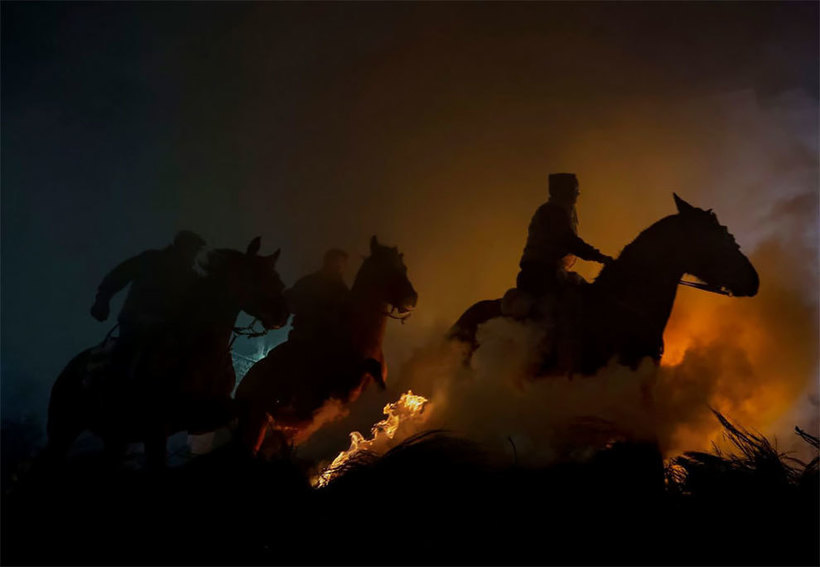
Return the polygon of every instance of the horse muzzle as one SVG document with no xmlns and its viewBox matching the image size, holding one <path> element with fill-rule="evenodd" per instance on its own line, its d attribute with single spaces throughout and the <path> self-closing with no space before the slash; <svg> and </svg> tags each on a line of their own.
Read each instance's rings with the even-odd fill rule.
<svg viewBox="0 0 820 567">
<path fill-rule="evenodd" d="M 759 292 L 759 276 L 755 268 L 750 263 L 741 281 L 736 284 L 731 286 L 730 290 L 732 294 L 737 297 L 753 297 Z"/>
<path fill-rule="evenodd" d="M 415 309 L 418 300 L 418 296 L 415 292 L 412 294 L 407 296 L 400 301 L 395 304 L 396 307 L 400 314 L 404 314 L 409 313 Z"/>
</svg>

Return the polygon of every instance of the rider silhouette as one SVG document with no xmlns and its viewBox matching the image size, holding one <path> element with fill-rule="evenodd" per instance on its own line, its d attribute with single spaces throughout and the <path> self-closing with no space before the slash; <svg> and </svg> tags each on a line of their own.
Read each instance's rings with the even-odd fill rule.
<svg viewBox="0 0 820 567">
<path fill-rule="evenodd" d="M 549 200 L 536 211 L 529 225 L 527 242 L 520 262 L 520 271 L 517 277 L 517 289 L 529 295 L 529 300 L 523 302 L 525 313 L 517 313 L 526 316 L 535 304 L 538 315 L 544 318 L 547 327 L 554 329 L 547 337 L 543 346 L 546 355 L 542 362 L 539 374 L 551 369 L 570 372 L 578 345 L 577 326 L 572 318 L 577 315 L 581 297 L 577 292 L 578 286 L 586 283 L 578 273 L 568 271 L 577 257 L 606 264 L 613 261 L 611 257 L 604 254 L 577 236 L 577 215 L 575 207 L 579 193 L 579 183 L 574 173 L 554 173 L 549 175 Z M 507 296 L 503 308 L 515 313 L 514 302 Z"/>
<path fill-rule="evenodd" d="M 110 310 L 109 303 L 112 297 L 130 283 L 130 289 L 118 318 L 119 326 L 119 338 L 114 363 L 129 364 L 148 342 L 157 340 L 175 324 L 188 291 L 198 277 L 194 264 L 196 257 L 206 244 L 200 236 L 190 231 L 181 231 L 176 236 L 172 244 L 161 250 L 148 250 L 121 263 L 105 276 L 98 288 L 95 302 L 91 308 L 91 315 L 99 321 L 107 320 Z"/>
<path fill-rule="evenodd" d="M 573 278 L 566 270 L 574 263 L 574 255 L 585 260 L 608 263 L 614 260 L 585 242 L 577 234 L 577 217 L 575 206 L 579 193 L 579 185 L 575 174 L 567 173 L 555 173 L 549 175 L 549 200 L 536 211 L 529 225 L 527 242 L 520 263 L 521 270 L 517 277 L 517 288 L 538 297 L 559 288 Z"/>
<path fill-rule="evenodd" d="M 349 255 L 341 249 L 331 249 L 325 253 L 322 268 L 318 271 L 303 277 L 284 293 L 293 314 L 292 329 L 288 336 L 290 341 L 313 341 L 338 334 L 344 318 L 350 291 L 344 281 L 344 273 Z"/>
</svg>

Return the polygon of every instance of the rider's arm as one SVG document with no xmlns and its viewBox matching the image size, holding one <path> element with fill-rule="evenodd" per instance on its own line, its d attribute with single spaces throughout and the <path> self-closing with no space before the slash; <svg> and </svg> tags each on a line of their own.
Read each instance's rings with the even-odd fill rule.
<svg viewBox="0 0 820 567">
<path fill-rule="evenodd" d="M 584 260 L 606 263 L 612 260 L 612 258 L 603 254 L 597 249 L 587 243 L 575 233 L 570 224 L 570 219 L 568 215 L 557 215 L 552 221 L 559 224 L 558 228 L 563 236 L 566 248 L 572 254 Z"/>
<path fill-rule="evenodd" d="M 604 263 L 612 260 L 612 258 L 603 254 L 597 249 L 583 241 L 581 238 L 573 234 L 569 240 L 569 248 L 572 253 L 573 254 L 585 260 Z"/>
<path fill-rule="evenodd" d="M 125 287 L 143 271 L 145 265 L 150 259 L 155 251 L 146 251 L 121 263 L 105 276 L 98 288 L 97 295 L 98 299 L 103 298 L 107 301 L 114 295 Z"/>
<path fill-rule="evenodd" d="M 109 302 L 112 296 L 118 292 L 131 282 L 143 270 L 145 265 L 157 251 L 148 251 L 124 261 L 107 274 L 99 286 L 96 296 L 95 301 L 90 310 L 92 316 L 99 321 L 105 321 L 109 314 Z"/>
</svg>

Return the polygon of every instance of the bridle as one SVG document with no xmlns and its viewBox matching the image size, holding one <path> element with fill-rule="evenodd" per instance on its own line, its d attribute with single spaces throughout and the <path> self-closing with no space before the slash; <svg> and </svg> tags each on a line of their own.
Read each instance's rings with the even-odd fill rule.
<svg viewBox="0 0 820 567">
<path fill-rule="evenodd" d="M 390 312 L 384 312 L 384 315 L 390 318 L 395 320 L 399 320 L 403 324 L 412 314 L 411 310 L 404 314 L 398 313 L 400 314 L 394 314 L 397 310 L 396 306 L 391 306 Z"/>
<path fill-rule="evenodd" d="M 229 344 L 230 349 L 238 336 L 244 336 L 248 338 L 253 338 L 263 336 L 267 334 L 269 330 L 264 328 L 258 331 L 254 329 L 255 326 L 258 321 L 258 318 L 254 318 L 251 323 L 244 327 L 233 327 L 232 331 L 234 334 Z"/>
<path fill-rule="evenodd" d="M 732 295 L 731 291 L 726 290 L 720 287 L 713 286 L 706 283 L 698 282 L 693 282 L 684 280 L 680 280 L 677 284 L 714 293 L 731 297 Z"/>
</svg>

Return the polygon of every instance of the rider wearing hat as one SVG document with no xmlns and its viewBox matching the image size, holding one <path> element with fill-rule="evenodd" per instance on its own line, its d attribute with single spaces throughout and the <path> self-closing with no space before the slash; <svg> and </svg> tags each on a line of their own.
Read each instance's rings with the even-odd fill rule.
<svg viewBox="0 0 820 567">
<path fill-rule="evenodd" d="M 529 225 L 527 242 L 520 262 L 520 271 L 517 277 L 517 290 L 510 290 L 502 302 L 502 310 L 515 317 L 521 318 L 529 316 L 534 307 L 537 315 L 544 319 L 545 327 L 552 330 L 546 337 L 542 346 L 545 352 L 545 356 L 538 371 L 539 374 L 556 369 L 571 372 L 578 349 L 577 328 L 573 319 L 577 313 L 580 297 L 576 291 L 579 284 L 585 283 L 581 275 L 567 270 L 573 265 L 576 256 L 586 260 L 608 264 L 614 260 L 582 240 L 577 233 L 577 217 L 575 206 L 579 193 L 577 177 L 571 173 L 555 173 L 549 175 L 549 200 L 536 211 Z"/>
<path fill-rule="evenodd" d="M 341 249 L 330 249 L 325 253 L 321 269 L 298 280 L 285 294 L 290 310 L 293 315 L 292 329 L 289 335 L 290 341 L 305 341 L 326 340 L 337 335 L 343 321 L 350 292 L 344 280 L 344 272 L 347 266 L 348 254 Z"/>
<path fill-rule="evenodd" d="M 554 173 L 549 175 L 549 200 L 536 211 L 529 225 L 527 242 L 520 262 L 521 270 L 517 277 L 517 288 L 538 298 L 553 290 L 557 289 L 570 278 L 567 270 L 574 262 L 576 256 L 586 260 L 609 264 L 613 259 L 585 242 L 577 234 L 577 217 L 575 206 L 579 193 L 579 183 L 574 173 Z"/>
</svg>

